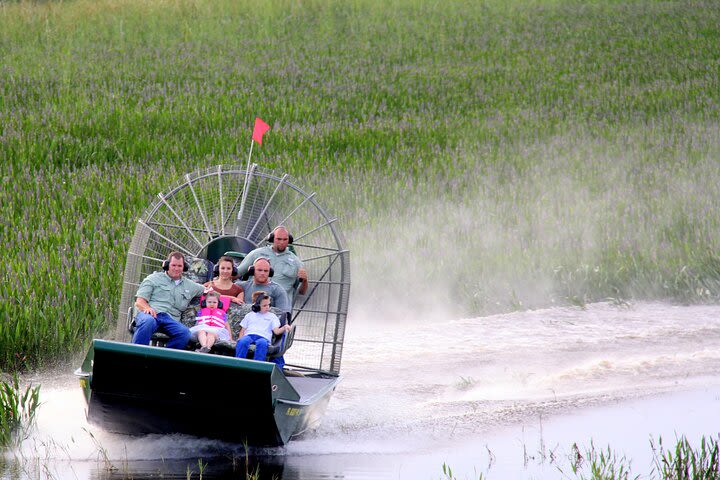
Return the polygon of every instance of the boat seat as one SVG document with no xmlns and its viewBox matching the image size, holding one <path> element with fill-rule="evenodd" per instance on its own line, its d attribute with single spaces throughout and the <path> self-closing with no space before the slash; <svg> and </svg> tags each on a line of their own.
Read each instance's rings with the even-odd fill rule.
<svg viewBox="0 0 720 480">
<path fill-rule="evenodd" d="M 233 335 L 236 340 L 241 328 L 240 324 L 242 320 L 251 310 L 251 304 L 238 304 L 232 303 L 228 309 L 227 313 Z M 280 336 L 273 335 L 272 341 L 268 347 L 267 358 L 274 358 L 283 355 L 290 342 L 288 342 L 288 332 Z M 200 300 L 197 298 L 192 301 L 190 305 L 183 313 L 180 320 L 186 326 L 191 327 L 195 325 L 196 321 L 196 315 L 200 308 Z M 236 341 L 228 341 L 218 340 L 213 346 L 210 353 L 228 356 L 235 356 L 235 351 Z M 164 347 L 169 338 L 165 333 L 157 332 L 152 335 L 151 340 L 151 345 Z M 279 317 L 283 326 L 287 323 L 286 318 L 282 311 L 272 306 L 270 310 Z M 197 342 L 191 340 L 188 345 L 187 349 L 194 350 L 199 346 Z M 253 358 L 255 345 L 251 345 L 247 358 Z"/>
<path fill-rule="evenodd" d="M 251 310 L 252 304 L 238 304 L 232 303 L 229 308 L 227 314 L 233 335 L 236 340 L 241 328 L 240 324 L 242 320 Z M 268 347 L 267 358 L 274 358 L 283 355 L 286 349 L 285 346 L 290 344 L 287 341 L 288 333 L 278 336 L 274 334 L 272 340 Z M 235 356 L 235 351 L 236 341 L 228 341 L 218 340 L 211 349 L 211 353 L 229 356 Z M 195 325 L 195 314 L 187 311 L 188 315 L 183 314 L 182 322 L 189 327 Z M 280 310 L 271 306 L 271 311 L 277 315 L 282 325 L 287 323 L 285 314 Z M 253 358 L 255 345 L 251 345 L 250 349 L 248 353 L 248 358 Z M 190 348 L 194 349 L 198 346 L 196 342 L 190 341 Z"/>
<path fill-rule="evenodd" d="M 184 277 L 196 282 L 196 283 L 203 284 L 213 279 L 213 274 L 214 264 L 209 260 L 202 258 L 198 258 L 189 256 L 185 256 L 185 261 L 188 265 L 188 271 L 183 273 Z"/>
</svg>

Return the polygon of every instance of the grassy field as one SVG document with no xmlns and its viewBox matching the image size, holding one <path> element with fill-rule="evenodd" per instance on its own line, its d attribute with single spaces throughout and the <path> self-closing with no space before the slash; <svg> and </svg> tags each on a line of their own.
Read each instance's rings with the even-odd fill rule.
<svg viewBox="0 0 720 480">
<path fill-rule="evenodd" d="M 245 160 L 255 115 L 273 125 L 254 160 L 292 174 L 298 182 L 320 192 L 322 202 L 340 218 L 353 252 L 354 305 L 365 305 L 386 295 L 376 283 L 399 290 L 397 303 L 426 309 L 455 299 L 458 314 L 479 314 L 523 308 L 600 300 L 659 299 L 686 302 L 716 302 L 720 296 L 720 201 L 720 6 L 719 2 L 515 1 L 331 1 L 81 0 L 52 2 L 0 2 L 0 161 L 2 165 L 0 283 L 0 370 L 44 366 L 82 350 L 89 338 L 114 323 L 125 256 L 135 219 L 158 193 L 187 171 Z"/>
</svg>

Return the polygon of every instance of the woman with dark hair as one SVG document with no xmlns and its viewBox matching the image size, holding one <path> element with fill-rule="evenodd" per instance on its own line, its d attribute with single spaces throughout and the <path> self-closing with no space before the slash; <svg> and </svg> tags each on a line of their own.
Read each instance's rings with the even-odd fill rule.
<svg viewBox="0 0 720 480">
<path fill-rule="evenodd" d="M 223 296 L 228 297 L 231 302 L 239 304 L 244 303 L 244 290 L 240 285 L 233 283 L 234 278 L 237 274 L 237 269 L 232 258 L 228 256 L 222 256 L 218 261 L 214 270 L 215 278 L 203 285 L 209 288 Z"/>
</svg>

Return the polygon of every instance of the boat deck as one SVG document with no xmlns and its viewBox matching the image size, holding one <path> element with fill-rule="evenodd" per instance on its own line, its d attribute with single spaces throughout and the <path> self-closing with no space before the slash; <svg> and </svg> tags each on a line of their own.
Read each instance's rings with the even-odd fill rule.
<svg viewBox="0 0 720 480">
<path fill-rule="evenodd" d="M 303 403 L 309 401 L 321 392 L 324 392 L 340 380 L 336 377 L 325 378 L 303 377 L 296 377 L 288 376 L 287 379 L 300 396 L 299 402 Z"/>
</svg>

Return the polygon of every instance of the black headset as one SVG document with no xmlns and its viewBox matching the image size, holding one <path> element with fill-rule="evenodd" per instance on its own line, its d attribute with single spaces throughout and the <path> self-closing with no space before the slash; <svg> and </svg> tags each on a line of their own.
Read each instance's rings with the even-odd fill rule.
<svg viewBox="0 0 720 480">
<path fill-rule="evenodd" d="M 171 252 L 168 256 L 168 258 L 164 261 L 162 265 L 162 269 L 167 272 L 169 270 L 170 260 L 171 258 L 179 256 L 183 259 L 183 272 L 187 272 L 189 270 L 189 266 L 184 256 L 179 252 Z"/>
<path fill-rule="evenodd" d="M 269 299 L 270 297 L 266 294 L 264 293 L 257 296 L 256 299 L 251 308 L 253 312 L 260 312 L 261 308 L 261 302 L 265 299 Z"/>
<path fill-rule="evenodd" d="M 267 240 L 268 242 L 273 243 L 274 241 L 274 233 L 277 229 L 282 228 L 286 230 L 288 229 L 282 226 L 278 226 L 268 235 Z M 293 244 L 294 239 L 292 235 L 288 232 L 288 242 L 289 244 Z"/>
<path fill-rule="evenodd" d="M 202 299 L 200 303 L 201 308 L 206 308 L 207 306 L 206 301 L 206 297 Z M 223 309 L 223 302 L 218 297 L 218 304 L 217 308 L 222 309 Z"/>
<path fill-rule="evenodd" d="M 213 273 L 214 277 L 219 277 L 219 264 L 223 261 L 229 261 L 232 265 L 232 271 L 231 275 L 234 277 L 238 275 L 238 271 L 234 261 L 229 257 L 222 256 L 215 265 L 213 269 Z"/>
<path fill-rule="evenodd" d="M 243 281 L 247 280 L 249 277 L 254 276 L 255 270 L 254 265 L 258 260 L 262 259 L 268 261 L 268 263 L 270 263 L 269 259 L 265 257 L 260 257 L 254 261 L 252 266 L 250 266 L 246 274 L 243 275 L 242 278 Z M 274 273 L 274 268 L 273 270 L 272 265 L 269 270 L 269 277 L 273 277 Z"/>
</svg>

